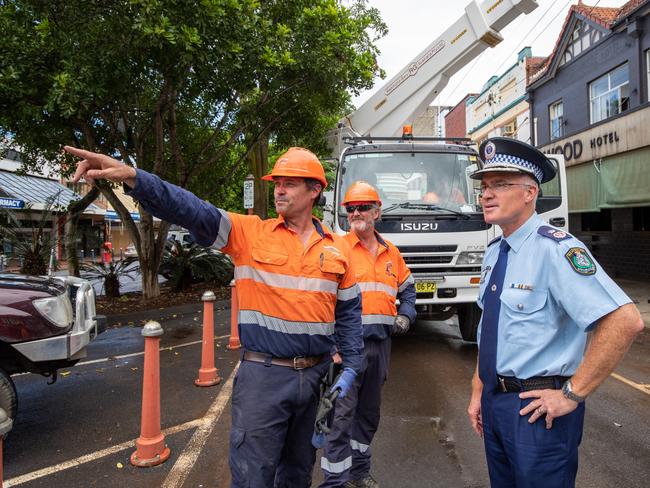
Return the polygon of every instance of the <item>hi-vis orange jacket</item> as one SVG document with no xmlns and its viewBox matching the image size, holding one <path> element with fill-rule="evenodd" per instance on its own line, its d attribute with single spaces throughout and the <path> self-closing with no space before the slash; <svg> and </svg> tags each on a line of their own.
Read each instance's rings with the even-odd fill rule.
<svg viewBox="0 0 650 488">
<path fill-rule="evenodd" d="M 377 232 L 374 232 L 379 242 L 378 253 L 375 257 L 363 246 L 354 232 L 344 235 L 352 250 L 352 261 L 359 287 L 362 293 L 362 320 L 365 339 L 376 340 L 381 340 L 389 337 L 391 328 L 397 314 L 407 316 L 412 323 L 416 317 L 415 304 L 416 296 L 413 277 L 399 251 L 393 244 L 386 240 Z M 400 300 L 399 311 L 396 306 L 396 299 Z"/>
<path fill-rule="evenodd" d="M 226 212 L 182 189 L 142 170 L 137 170 L 136 186 L 128 193 L 138 200 L 145 210 L 164 220 L 181 225 L 189 230 L 199 245 L 212 245 L 230 255 L 234 261 L 239 313 L 238 319 L 241 343 L 245 349 L 283 358 L 329 354 L 338 350 L 346 367 L 359 371 L 361 366 L 362 335 L 361 318 L 361 296 L 350 262 L 350 249 L 342 237 L 334 235 L 313 218 L 315 230 L 305 248 L 297 235 L 286 226 L 283 218 L 262 220 L 258 217 Z"/>
</svg>

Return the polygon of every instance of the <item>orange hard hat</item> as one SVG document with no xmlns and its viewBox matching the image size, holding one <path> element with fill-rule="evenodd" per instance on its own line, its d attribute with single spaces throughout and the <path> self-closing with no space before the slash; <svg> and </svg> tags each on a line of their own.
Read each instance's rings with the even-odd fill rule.
<svg viewBox="0 0 650 488">
<path fill-rule="evenodd" d="M 354 182 L 347 190 L 342 205 L 345 205 L 350 202 L 376 202 L 381 206 L 382 203 L 376 189 L 368 183 L 363 181 Z"/>
<path fill-rule="evenodd" d="M 315 179 L 322 183 L 323 189 L 327 186 L 327 182 L 322 164 L 316 155 L 310 151 L 306 149 L 298 147 L 291 147 L 290 149 L 278 157 L 270 174 L 263 176 L 262 180 L 272 181 L 273 177 L 280 176 L 311 178 Z"/>
</svg>

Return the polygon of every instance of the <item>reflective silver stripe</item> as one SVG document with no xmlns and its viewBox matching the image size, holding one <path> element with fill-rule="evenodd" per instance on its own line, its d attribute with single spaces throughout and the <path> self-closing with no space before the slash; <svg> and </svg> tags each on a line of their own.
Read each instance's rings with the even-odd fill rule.
<svg viewBox="0 0 650 488">
<path fill-rule="evenodd" d="M 392 325 L 395 320 L 395 316 L 378 314 L 370 314 L 366 315 L 362 315 L 362 325 L 375 324 L 381 324 Z"/>
<path fill-rule="evenodd" d="M 339 288 L 337 294 L 337 300 L 343 301 L 350 300 L 358 297 L 360 292 L 359 286 L 356 283 L 354 286 L 347 288 L 343 289 Z"/>
<path fill-rule="evenodd" d="M 379 282 L 359 282 L 358 284 L 362 292 L 383 292 L 391 296 L 395 297 L 397 293 L 395 288 L 383 283 Z"/>
<path fill-rule="evenodd" d="M 253 310 L 240 310 L 238 314 L 238 322 L 241 324 L 255 324 L 273 331 L 289 334 L 328 335 L 327 336 L 334 334 L 334 322 L 329 323 L 313 322 L 297 322 L 285 320 L 276 317 L 272 317 Z"/>
<path fill-rule="evenodd" d="M 321 457 L 321 468 L 326 471 L 330 473 L 339 474 L 351 468 L 352 462 L 352 457 L 350 456 L 339 462 L 332 462 L 328 460 L 324 457 Z"/>
<path fill-rule="evenodd" d="M 259 270 L 251 266 L 236 266 L 234 272 L 235 280 L 244 279 L 250 279 L 256 282 L 265 284 L 272 287 L 304 291 L 311 291 L 337 294 L 338 284 L 336 281 L 331 281 L 323 279 L 288 275 Z"/>
<path fill-rule="evenodd" d="M 217 209 L 221 215 L 218 234 L 212 246 L 218 249 L 221 249 L 227 245 L 230 232 L 232 227 L 232 223 L 230 217 L 227 212 L 221 209 Z"/>
<path fill-rule="evenodd" d="M 362 453 L 364 453 L 368 450 L 370 446 L 366 444 L 361 443 L 351 438 L 350 442 L 351 448 L 358 451 Z"/>
<path fill-rule="evenodd" d="M 399 286 L 398 291 L 398 292 L 402 292 L 403 291 L 410 285 L 415 283 L 415 281 L 412 274 L 409 274 L 409 275 L 405 281 Z"/>
</svg>

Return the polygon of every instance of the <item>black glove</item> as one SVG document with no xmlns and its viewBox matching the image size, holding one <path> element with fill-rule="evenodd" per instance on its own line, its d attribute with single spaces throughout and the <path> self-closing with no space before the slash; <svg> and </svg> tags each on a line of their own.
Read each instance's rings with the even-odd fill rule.
<svg viewBox="0 0 650 488">
<path fill-rule="evenodd" d="M 394 324 L 392 325 L 391 330 L 392 335 L 403 335 L 408 331 L 410 326 L 410 322 L 409 318 L 403 315 L 397 315 L 395 318 Z"/>
</svg>

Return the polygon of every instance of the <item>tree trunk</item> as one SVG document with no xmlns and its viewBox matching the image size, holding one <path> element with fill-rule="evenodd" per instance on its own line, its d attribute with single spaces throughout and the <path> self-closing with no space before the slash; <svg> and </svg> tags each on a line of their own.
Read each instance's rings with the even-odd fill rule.
<svg viewBox="0 0 650 488">
<path fill-rule="evenodd" d="M 140 269 L 142 276 L 143 301 L 160 295 L 160 287 L 158 281 L 158 272 L 165 243 L 167 234 L 170 224 L 164 221 L 160 222 L 159 231 L 157 237 L 153 224 L 153 216 L 140 208 L 141 221 L 140 222 L 140 247 L 139 251 L 140 263 Z"/>
<path fill-rule="evenodd" d="M 251 171 L 254 177 L 254 213 L 264 220 L 268 217 L 268 187 L 267 182 L 261 179 L 267 173 L 268 161 L 268 135 L 263 134 L 255 144 L 250 152 L 249 158 Z"/>
<path fill-rule="evenodd" d="M 65 250 L 67 262 L 68 273 L 72 276 L 79 276 L 79 263 L 77 253 L 77 240 L 78 222 L 83 212 L 99 195 L 99 189 L 94 185 L 84 197 L 70 204 L 67 213 L 65 225 Z"/>
</svg>

